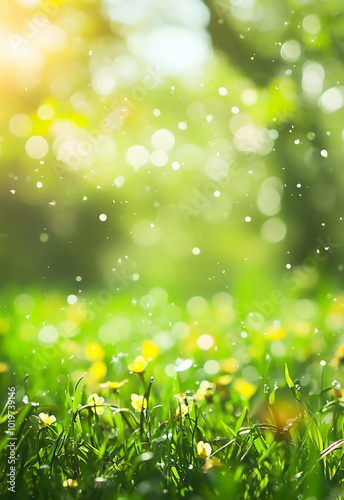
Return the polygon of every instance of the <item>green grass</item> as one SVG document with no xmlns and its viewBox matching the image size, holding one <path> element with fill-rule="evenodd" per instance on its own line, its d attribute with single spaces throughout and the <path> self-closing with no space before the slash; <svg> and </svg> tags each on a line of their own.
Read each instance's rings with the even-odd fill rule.
<svg viewBox="0 0 344 500">
<path fill-rule="evenodd" d="M 131 333 L 117 342 L 105 344 L 97 340 L 97 332 L 106 322 L 107 312 L 115 305 L 109 304 L 98 324 L 87 320 L 87 311 L 79 306 L 65 306 L 63 297 L 56 294 L 43 298 L 37 293 L 29 317 L 14 308 L 1 318 L 2 362 L 8 364 L 1 375 L 1 397 L 4 404 L 0 419 L 0 445 L 1 497 L 59 499 L 162 499 L 189 498 L 194 500 L 215 498 L 256 499 L 335 499 L 343 496 L 343 405 L 341 388 L 341 353 L 337 353 L 338 340 L 327 325 L 335 307 L 330 299 L 323 301 L 317 315 L 305 321 L 294 316 L 290 323 L 288 311 L 279 310 L 280 326 L 267 317 L 261 329 L 255 329 L 233 317 L 224 320 L 216 306 L 209 299 L 207 315 L 191 319 L 181 306 L 177 320 L 188 325 L 189 333 L 183 338 L 171 337 L 169 346 L 162 332 L 170 322 L 165 303 L 157 307 L 152 320 L 148 312 L 130 309 L 116 298 L 117 316 L 126 313 L 133 326 Z M 7 387 L 16 386 L 16 493 L 7 492 L 6 482 L 9 469 Z M 41 325 L 55 325 L 59 330 L 66 317 L 80 325 L 80 333 L 50 343 L 42 342 Z M 141 352 L 154 355 L 142 374 L 132 373 L 128 367 Z M 206 350 L 199 348 L 199 336 L 210 332 L 215 343 Z M 143 396 L 148 406 L 140 412 L 131 405 L 132 394 Z M 102 381 L 126 381 L 118 390 L 99 387 Z M 41 412 L 56 416 L 56 422 L 42 426 Z M 144 319 L 150 319 L 149 331 L 135 332 Z M 201 440 L 212 447 L 203 455 L 196 446 Z M 103 398 L 95 407 L 90 397 L 94 392 Z M 316 350 L 321 345 L 327 348 L 321 353 Z M 17 333 L 10 336 L 9 324 Z M 160 342 L 159 352 L 152 347 Z M 322 328 L 314 333 L 315 324 Z M 149 337 L 155 344 L 147 344 Z"/>
</svg>

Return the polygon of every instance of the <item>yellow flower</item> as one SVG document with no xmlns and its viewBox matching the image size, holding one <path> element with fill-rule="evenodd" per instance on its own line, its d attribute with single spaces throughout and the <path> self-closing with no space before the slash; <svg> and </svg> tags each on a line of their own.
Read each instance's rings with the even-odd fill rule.
<svg viewBox="0 0 344 500">
<path fill-rule="evenodd" d="M 212 449 L 210 444 L 208 443 L 204 443 L 203 441 L 199 441 L 197 444 L 197 454 L 199 458 L 204 459 L 205 459 L 211 455 Z"/>
<path fill-rule="evenodd" d="M 142 345 L 142 350 L 143 356 L 145 360 L 154 359 L 159 355 L 160 351 L 159 347 L 153 341 L 149 340 L 146 340 Z"/>
<path fill-rule="evenodd" d="M 103 359 L 105 355 L 105 351 L 101 345 L 95 342 L 91 342 L 93 343 L 88 343 L 85 348 L 85 354 L 87 358 L 91 361 L 99 361 Z"/>
<path fill-rule="evenodd" d="M 250 399 L 255 392 L 256 391 L 256 387 L 242 378 L 238 378 L 234 383 L 234 389 L 241 395 L 242 399 Z"/>
<path fill-rule="evenodd" d="M 90 368 L 89 371 L 90 376 L 96 381 L 98 382 L 104 378 L 106 374 L 107 368 L 104 362 L 100 361 L 93 363 Z"/>
<path fill-rule="evenodd" d="M 39 418 L 40 418 L 42 422 L 41 427 L 46 427 L 44 426 L 50 425 L 56 422 L 56 418 L 54 415 L 50 415 L 42 412 L 42 413 L 39 414 Z"/>
<path fill-rule="evenodd" d="M 147 400 L 144 396 L 133 393 L 131 396 L 131 404 L 135 410 L 141 412 L 142 410 L 147 408 Z"/>
<path fill-rule="evenodd" d="M 200 384 L 200 385 L 194 396 L 197 399 L 205 399 L 208 401 L 210 401 L 215 392 L 216 386 L 215 384 L 207 381 L 208 380 L 203 380 Z"/>
<path fill-rule="evenodd" d="M 143 356 L 138 356 L 137 358 L 136 356 L 134 363 L 128 365 L 129 370 L 135 373 L 140 374 L 144 372 L 147 365 L 147 363 Z"/>
<path fill-rule="evenodd" d="M 87 401 L 87 404 L 91 406 L 92 411 L 97 413 L 99 415 L 103 414 L 104 410 L 105 409 L 97 406 L 104 404 L 105 400 L 103 397 L 99 397 L 95 392 L 94 394 L 90 395 Z"/>
<path fill-rule="evenodd" d="M 126 383 L 128 382 L 128 379 L 126 379 L 120 382 L 114 382 L 108 381 L 99 385 L 102 388 L 108 388 L 116 391 Z"/>
<path fill-rule="evenodd" d="M 74 479 L 69 478 L 64 481 L 63 482 L 63 487 L 76 488 L 78 487 L 78 481 Z"/>
<path fill-rule="evenodd" d="M 177 407 L 177 408 L 175 416 L 177 418 L 182 418 L 186 416 L 191 408 L 191 404 L 187 405 L 183 403 Z"/>
<path fill-rule="evenodd" d="M 188 405 L 192 404 L 193 398 L 192 396 L 187 395 L 184 393 L 177 393 L 179 394 L 175 394 L 174 397 L 177 398 L 179 403 L 183 403 L 183 402 L 187 405 Z"/>
</svg>

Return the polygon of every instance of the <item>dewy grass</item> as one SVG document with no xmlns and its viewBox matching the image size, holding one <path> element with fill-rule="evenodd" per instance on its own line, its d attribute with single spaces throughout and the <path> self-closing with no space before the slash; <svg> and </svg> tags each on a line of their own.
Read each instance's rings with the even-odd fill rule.
<svg viewBox="0 0 344 500">
<path fill-rule="evenodd" d="M 341 436 L 344 423 L 341 397 L 335 397 L 318 408 L 320 397 L 332 390 L 332 386 L 311 397 L 305 397 L 299 385 L 295 383 L 286 364 L 285 369 L 285 386 L 267 393 L 264 409 L 259 412 L 251 410 L 243 403 L 240 410 L 229 411 L 223 403 L 231 401 L 230 395 L 219 386 L 214 389 L 209 382 L 202 387 L 212 388 L 211 399 L 195 397 L 198 391 L 174 394 L 176 383 L 172 381 L 166 389 L 151 377 L 147 384 L 142 372 L 132 375 L 138 383 L 144 381 L 145 391 L 140 395 L 132 393 L 130 405 L 126 394 L 121 394 L 124 384 L 116 392 L 106 389 L 105 398 L 95 393 L 88 395 L 81 379 L 73 386 L 67 380 L 67 388 L 60 390 L 59 398 L 65 400 L 65 408 L 53 404 L 35 403 L 22 397 L 22 386 L 16 387 L 17 405 L 15 417 L 16 498 L 72 499 L 99 498 L 103 499 L 190 498 L 197 499 L 226 498 L 339 498 L 342 493 L 343 472 L 341 467 L 344 441 Z M 9 413 L 5 404 L 1 419 L 1 469 L 2 499 L 11 494 L 6 487 L 8 473 Z"/>
</svg>

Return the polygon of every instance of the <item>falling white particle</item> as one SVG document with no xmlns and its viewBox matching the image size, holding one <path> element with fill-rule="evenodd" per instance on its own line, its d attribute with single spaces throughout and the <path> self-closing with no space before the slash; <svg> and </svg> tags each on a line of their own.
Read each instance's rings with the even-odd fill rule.
<svg viewBox="0 0 344 500">
<path fill-rule="evenodd" d="M 214 196 L 216 197 L 220 197 L 221 194 L 220 191 L 219 192 L 218 190 L 214 192 Z"/>
<path fill-rule="evenodd" d="M 328 157 L 328 153 L 327 150 L 324 149 L 320 151 L 322 152 L 320 153 L 322 157 L 328 158 L 326 157 Z"/>
<path fill-rule="evenodd" d="M 286 268 L 289 269 L 291 268 L 291 264 L 289 262 L 287 265 L 286 263 Z"/>
<path fill-rule="evenodd" d="M 156 109 L 153 110 L 153 115 L 157 117 L 161 115 L 161 111 L 160 110 L 156 108 Z"/>
<path fill-rule="evenodd" d="M 294 144 L 300 144 L 300 139 L 296 139 L 295 141 L 294 139 Z"/>
<path fill-rule="evenodd" d="M 134 273 L 132 276 L 133 281 L 138 281 L 140 277 L 138 273 Z"/>
<path fill-rule="evenodd" d="M 295 186 L 298 188 L 302 187 L 301 186 L 301 184 L 299 183 Z"/>
<path fill-rule="evenodd" d="M 325 360 L 321 360 L 320 363 L 321 366 L 325 366 L 326 365 L 326 361 Z"/>
<path fill-rule="evenodd" d="M 179 170 L 180 166 L 179 162 L 175 161 L 173 161 L 172 164 L 172 169 L 175 170 Z"/>
<path fill-rule="evenodd" d="M 41 182 L 37 182 L 36 184 L 37 188 L 42 188 L 43 187 L 43 183 Z"/>
<path fill-rule="evenodd" d="M 17 191 L 13 189 L 11 190 L 9 191 L 14 195 L 16 192 Z"/>
<path fill-rule="evenodd" d="M 211 122 L 213 119 L 213 115 L 207 115 L 206 118 L 207 122 Z"/>
<path fill-rule="evenodd" d="M 251 221 L 251 217 L 250 216 L 246 216 L 245 219 L 246 222 L 250 222 Z"/>
<path fill-rule="evenodd" d="M 195 247 L 192 249 L 192 253 L 195 255 L 199 255 L 201 251 L 198 247 Z"/>
<path fill-rule="evenodd" d="M 186 130 L 187 128 L 187 124 L 184 122 L 179 122 L 178 124 L 178 128 L 181 130 Z"/>
<path fill-rule="evenodd" d="M 233 106 L 231 109 L 231 112 L 234 114 L 238 114 L 240 111 L 238 107 L 237 106 Z"/>
<path fill-rule="evenodd" d="M 100 221 L 104 222 L 105 221 L 107 220 L 107 215 L 105 214 L 100 214 L 99 217 Z"/>
<path fill-rule="evenodd" d="M 226 88 L 222 87 L 221 86 L 218 90 L 218 93 L 222 96 L 224 96 L 228 94 L 228 92 Z"/>
</svg>

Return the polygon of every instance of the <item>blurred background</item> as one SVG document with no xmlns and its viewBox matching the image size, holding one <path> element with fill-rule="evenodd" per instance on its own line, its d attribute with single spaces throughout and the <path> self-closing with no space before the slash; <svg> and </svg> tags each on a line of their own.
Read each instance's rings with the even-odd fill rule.
<svg viewBox="0 0 344 500">
<path fill-rule="evenodd" d="M 339 345 L 344 325 L 343 264 L 343 156 L 344 80 L 343 55 L 344 5 L 339 1 L 281 0 L 2 0 L 0 7 L 0 99 L 1 103 L 0 182 L 0 254 L 1 298 L 0 319 L 3 371 L 14 363 L 22 375 L 33 366 L 13 352 L 14 342 L 20 341 L 48 353 L 59 344 L 62 351 L 96 362 L 106 354 L 88 358 L 77 342 L 96 342 L 111 354 L 128 351 L 150 338 L 164 352 L 183 339 L 182 356 L 204 356 L 213 361 L 200 375 L 214 375 L 223 370 L 216 344 L 247 367 L 255 356 L 263 368 L 266 352 L 280 359 L 291 353 L 302 363 L 312 355 L 331 359 L 336 347 L 325 357 L 327 347 Z M 258 380 L 259 369 L 251 367 L 244 378 L 253 383 Z M 94 378 L 102 380 L 107 367 Z M 238 364 L 229 362 L 229 373 Z M 46 367 L 48 354 L 40 364 Z"/>
</svg>

